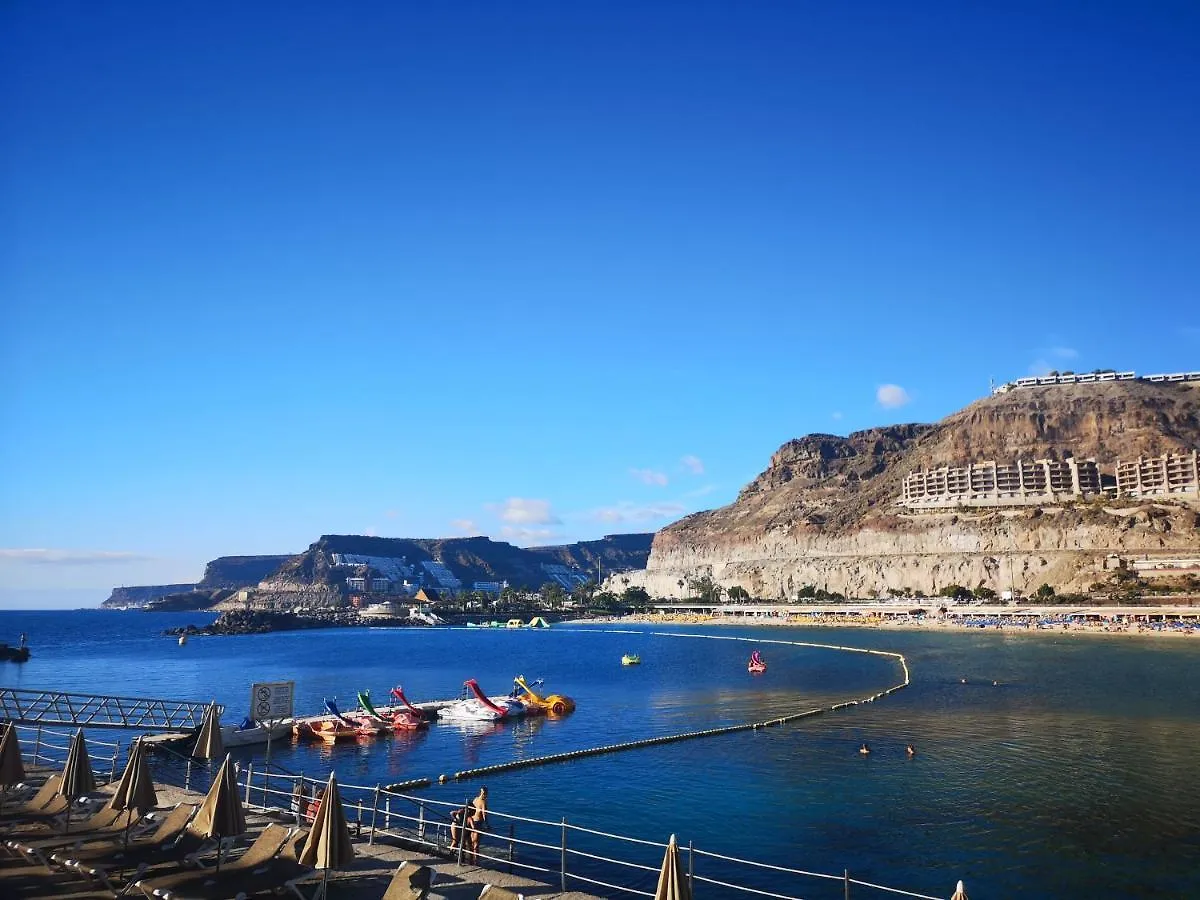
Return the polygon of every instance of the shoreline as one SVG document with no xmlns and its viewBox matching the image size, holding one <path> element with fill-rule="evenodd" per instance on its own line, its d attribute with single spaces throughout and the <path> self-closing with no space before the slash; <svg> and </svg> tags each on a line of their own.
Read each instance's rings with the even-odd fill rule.
<svg viewBox="0 0 1200 900">
<path fill-rule="evenodd" d="M 858 616 L 827 615 L 819 619 L 772 616 L 744 617 L 725 615 L 715 616 L 673 613 L 669 614 L 642 614 L 573 620 L 561 624 L 584 625 L 593 624 L 721 626 L 763 626 L 783 628 L 855 628 L 888 631 L 967 633 L 997 633 L 1007 635 L 1049 635 L 1171 638 L 1200 640 L 1200 627 L 1156 627 L 1152 625 L 1108 623 L 1087 624 L 1077 623 L 1032 624 L 1026 621 L 1006 621 L 1002 618 L 995 622 L 973 624 L 935 619 L 875 619 Z"/>
</svg>

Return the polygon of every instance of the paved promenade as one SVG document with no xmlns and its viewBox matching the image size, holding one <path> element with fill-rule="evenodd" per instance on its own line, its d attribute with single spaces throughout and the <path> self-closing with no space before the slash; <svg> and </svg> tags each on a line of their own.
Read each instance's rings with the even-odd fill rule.
<svg viewBox="0 0 1200 900">
<path fill-rule="evenodd" d="M 427 850 L 405 847 L 396 839 L 381 834 L 374 845 L 368 844 L 365 833 L 354 840 L 356 859 L 346 869 L 329 873 L 329 895 L 344 900 L 379 900 L 384 894 L 395 870 L 404 861 L 429 867 L 433 873 L 432 887 L 429 896 L 438 900 L 476 900 L 486 883 L 541 900 L 596 900 L 592 895 L 571 891 L 565 893 L 553 886 L 499 870 L 475 865 L 458 865 L 454 858 L 432 855 Z M 87 884 L 86 880 L 59 872 L 49 872 L 42 866 L 20 866 L 16 860 L 10 860 L 0 867 L 0 896 L 34 900 L 86 900 L 113 896 Z M 248 832 L 239 843 L 240 849 L 247 846 L 270 821 L 293 826 L 296 818 L 281 811 L 264 814 L 247 809 Z M 156 786 L 160 809 L 169 808 L 181 802 L 200 804 L 204 795 L 171 786 Z M 306 895 L 310 895 L 320 880 L 319 871 L 307 884 Z M 125 896 L 140 898 L 140 893 L 131 892 Z"/>
</svg>

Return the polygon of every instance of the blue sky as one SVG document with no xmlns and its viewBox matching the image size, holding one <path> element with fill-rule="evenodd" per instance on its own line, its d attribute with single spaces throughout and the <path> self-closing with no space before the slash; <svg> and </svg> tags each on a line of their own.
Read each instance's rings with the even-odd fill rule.
<svg viewBox="0 0 1200 900">
<path fill-rule="evenodd" d="M 426 537 L 476 533 L 529 545 L 658 528 L 686 512 L 728 503 L 790 437 L 941 418 L 987 392 L 988 384 L 1051 368 L 1169 371 L 1200 368 L 1200 7 L 1193 3 L 952 3 L 41 3 L 24 0 L 0 8 L 0 298 L 0 607 L 99 603 L 111 585 L 193 581 L 212 556 L 300 551 L 324 532 Z M 1129 327 L 1130 311 L 1162 313 L 1150 327 Z"/>
</svg>

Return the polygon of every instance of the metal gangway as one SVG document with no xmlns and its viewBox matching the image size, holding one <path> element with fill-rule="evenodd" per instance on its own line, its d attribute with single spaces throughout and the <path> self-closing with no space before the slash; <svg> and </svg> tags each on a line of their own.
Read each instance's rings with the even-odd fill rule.
<svg viewBox="0 0 1200 900">
<path fill-rule="evenodd" d="M 49 690 L 0 688 L 0 720 L 26 725 L 49 725 L 97 728 L 133 728 L 145 730 L 189 730 L 199 727 L 205 710 L 211 704 L 203 701 L 127 697 L 73 693 Z M 217 704 L 218 713 L 223 712 L 223 707 Z"/>
</svg>

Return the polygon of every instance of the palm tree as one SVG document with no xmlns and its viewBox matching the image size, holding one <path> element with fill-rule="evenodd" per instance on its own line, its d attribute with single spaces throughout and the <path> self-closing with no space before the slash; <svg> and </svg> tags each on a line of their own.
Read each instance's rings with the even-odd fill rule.
<svg viewBox="0 0 1200 900">
<path fill-rule="evenodd" d="M 680 600 L 684 599 L 684 583 L 683 579 L 678 579 L 677 584 L 680 590 Z"/>
</svg>

